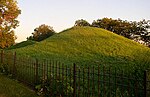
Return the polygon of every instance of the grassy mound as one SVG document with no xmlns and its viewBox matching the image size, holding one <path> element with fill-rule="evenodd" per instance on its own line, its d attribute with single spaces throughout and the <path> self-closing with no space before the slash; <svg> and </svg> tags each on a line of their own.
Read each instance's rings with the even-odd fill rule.
<svg viewBox="0 0 150 97">
<path fill-rule="evenodd" d="M 136 64 L 139 68 L 144 66 L 144 68 L 148 68 L 148 67 L 150 63 L 150 49 L 146 47 L 128 39 L 103 29 L 91 27 L 74 27 L 67 30 L 61 32 L 41 42 L 28 46 L 11 50 L 12 51 L 16 51 L 18 55 L 24 56 L 28 56 L 40 59 L 44 59 L 57 60 L 61 62 L 66 64 L 70 64 L 75 63 L 81 65 L 95 65 L 100 64 L 107 65 L 120 66 L 124 66 L 125 69 L 128 65 L 128 69 L 129 68 Z"/>
<path fill-rule="evenodd" d="M 28 41 L 24 41 L 20 43 L 18 43 L 8 48 L 10 50 L 11 49 L 15 49 L 24 47 L 35 44 L 37 42 L 29 40 Z"/>
</svg>

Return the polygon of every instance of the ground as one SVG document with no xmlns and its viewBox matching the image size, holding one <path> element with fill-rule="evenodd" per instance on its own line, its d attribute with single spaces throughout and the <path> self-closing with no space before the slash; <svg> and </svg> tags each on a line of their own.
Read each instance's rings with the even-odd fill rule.
<svg viewBox="0 0 150 97">
<path fill-rule="evenodd" d="M 2 74 L 0 74 L 0 97 L 38 97 L 35 92 L 27 87 L 20 83 L 15 80 L 9 78 Z"/>
</svg>

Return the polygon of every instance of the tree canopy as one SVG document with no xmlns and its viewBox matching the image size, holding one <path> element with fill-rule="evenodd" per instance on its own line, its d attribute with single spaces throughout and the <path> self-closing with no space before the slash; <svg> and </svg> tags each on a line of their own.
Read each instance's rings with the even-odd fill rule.
<svg viewBox="0 0 150 97">
<path fill-rule="evenodd" d="M 27 40 L 40 41 L 41 41 L 55 34 L 55 32 L 52 27 L 44 24 L 43 24 L 38 27 L 34 29 L 34 31 L 30 37 L 27 37 Z"/>
<path fill-rule="evenodd" d="M 17 5 L 17 1 L 15 0 L 0 0 L 0 48 L 5 48 L 10 46 L 14 44 L 15 42 L 16 36 L 15 38 L 14 29 L 18 26 L 19 22 L 17 19 L 18 15 L 21 14 L 21 11 Z"/>
<path fill-rule="evenodd" d="M 90 24 L 85 20 L 82 19 L 80 20 L 75 21 L 75 25 L 73 26 L 90 26 Z"/>
</svg>

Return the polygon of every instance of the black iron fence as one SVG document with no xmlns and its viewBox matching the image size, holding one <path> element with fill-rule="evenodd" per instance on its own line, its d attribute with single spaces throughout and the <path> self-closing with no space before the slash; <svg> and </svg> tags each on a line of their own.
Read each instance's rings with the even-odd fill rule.
<svg viewBox="0 0 150 97">
<path fill-rule="evenodd" d="M 37 89 L 41 89 L 39 91 L 43 92 L 52 97 L 150 97 L 150 70 L 147 70 L 143 72 L 143 77 L 141 78 L 136 78 L 135 76 L 131 75 L 126 75 L 124 71 L 123 70 L 119 70 L 113 67 L 97 66 L 86 66 L 88 67 L 81 66 L 74 64 L 70 65 L 60 64 L 62 63 L 56 61 L 32 59 L 27 57 L 16 57 L 16 53 L 4 53 L 4 51 L 1 51 L 0 60 L 1 58 L 0 70 L 5 73 L 22 82 Z"/>
</svg>

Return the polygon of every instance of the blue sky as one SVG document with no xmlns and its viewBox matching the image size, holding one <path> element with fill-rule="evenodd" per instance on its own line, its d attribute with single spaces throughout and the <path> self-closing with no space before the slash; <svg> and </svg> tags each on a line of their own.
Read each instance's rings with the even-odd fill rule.
<svg viewBox="0 0 150 97">
<path fill-rule="evenodd" d="M 15 42 L 20 42 L 26 40 L 26 37 L 30 36 L 34 29 L 35 28 L 42 24 L 46 24 L 49 25 L 53 27 L 55 31 L 59 32 L 63 30 L 73 26 L 76 20 L 80 19 L 84 19 L 91 23 L 92 23 L 93 20 L 98 20 L 96 19 L 106 17 L 115 19 L 120 18 L 124 20 L 129 20 L 134 21 L 134 20 L 138 21 L 139 20 L 146 19 L 146 20 L 150 19 L 150 14 L 149 10 L 150 8 L 149 3 L 150 5 L 150 0 L 18 0 L 18 5 L 20 8 L 22 12 L 18 19 L 19 19 L 20 23 L 20 25 L 16 30 L 16 34 L 18 38 Z"/>
</svg>

